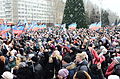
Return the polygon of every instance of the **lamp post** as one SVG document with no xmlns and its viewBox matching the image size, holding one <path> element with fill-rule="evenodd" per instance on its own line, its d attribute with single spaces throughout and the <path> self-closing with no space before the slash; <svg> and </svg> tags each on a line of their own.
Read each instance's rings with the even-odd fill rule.
<svg viewBox="0 0 120 79">
<path fill-rule="evenodd" d="M 99 10 L 100 14 L 100 24 L 101 22 L 100 27 L 102 27 L 102 1 L 104 0 L 99 0 L 100 2 Z M 103 34 L 104 32 L 104 26 L 103 28 Z"/>
<path fill-rule="evenodd" d="M 100 21 L 102 27 L 102 0 L 99 0 L 100 2 L 99 13 L 100 11 Z"/>
</svg>

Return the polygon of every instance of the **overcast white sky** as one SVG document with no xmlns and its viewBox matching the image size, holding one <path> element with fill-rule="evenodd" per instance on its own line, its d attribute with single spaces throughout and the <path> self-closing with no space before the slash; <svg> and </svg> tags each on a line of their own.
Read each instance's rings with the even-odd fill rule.
<svg viewBox="0 0 120 79">
<path fill-rule="evenodd" d="M 111 10 L 120 16 L 120 0 L 94 0 L 90 0 L 91 2 L 95 4 L 100 5 L 100 1 L 101 1 L 102 5 L 103 8 L 106 9 L 110 9 Z M 62 0 L 65 1 L 67 0 Z"/>
<path fill-rule="evenodd" d="M 95 4 L 100 5 L 100 1 L 101 1 L 102 7 L 105 9 L 110 9 L 111 10 L 120 16 L 120 0 L 89 0 Z"/>
</svg>

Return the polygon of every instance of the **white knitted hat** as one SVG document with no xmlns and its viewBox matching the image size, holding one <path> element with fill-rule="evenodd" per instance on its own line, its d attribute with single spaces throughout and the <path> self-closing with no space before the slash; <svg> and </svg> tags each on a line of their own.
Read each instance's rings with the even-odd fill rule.
<svg viewBox="0 0 120 79">
<path fill-rule="evenodd" d="M 13 79 L 13 74 L 8 71 L 5 71 L 1 76 L 5 79 Z"/>
<path fill-rule="evenodd" d="M 119 76 L 115 75 L 112 75 L 108 76 L 108 79 L 120 79 Z"/>
</svg>

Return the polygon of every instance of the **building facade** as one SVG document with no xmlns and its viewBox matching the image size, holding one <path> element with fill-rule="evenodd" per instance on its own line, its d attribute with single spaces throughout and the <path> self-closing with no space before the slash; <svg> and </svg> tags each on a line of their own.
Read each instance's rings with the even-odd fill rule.
<svg viewBox="0 0 120 79">
<path fill-rule="evenodd" d="M 53 9 L 54 7 L 53 11 L 54 9 L 55 22 L 55 23 L 60 24 L 62 23 L 64 11 L 65 6 L 65 2 L 62 1 L 64 0 L 53 0 L 53 7 L 54 5 Z"/>
<path fill-rule="evenodd" d="M 0 19 L 4 19 L 5 17 L 5 6 L 4 8 L 5 3 L 4 0 L 0 0 Z"/>
<path fill-rule="evenodd" d="M 1 9 L 3 10 L 0 10 L 0 14 L 3 14 L 2 15 L 2 16 L 0 15 L 0 19 L 1 18 L 5 19 L 9 22 L 13 22 L 16 23 L 20 20 L 21 21 L 27 20 L 28 22 L 35 21 L 43 23 L 54 23 L 55 20 L 54 19 L 53 11 L 54 12 L 52 9 L 53 7 L 53 3 L 49 0 L 0 0 L 4 3 L 3 4 L 0 8 Z"/>
</svg>

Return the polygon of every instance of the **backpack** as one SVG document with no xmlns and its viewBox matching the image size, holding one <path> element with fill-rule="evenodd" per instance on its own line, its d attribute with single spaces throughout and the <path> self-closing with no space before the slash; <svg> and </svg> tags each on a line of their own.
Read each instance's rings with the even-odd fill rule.
<svg viewBox="0 0 120 79">
<path fill-rule="evenodd" d="M 120 76 L 120 63 L 118 65 L 117 63 L 114 67 L 114 71 L 112 72 L 116 75 Z"/>
</svg>

